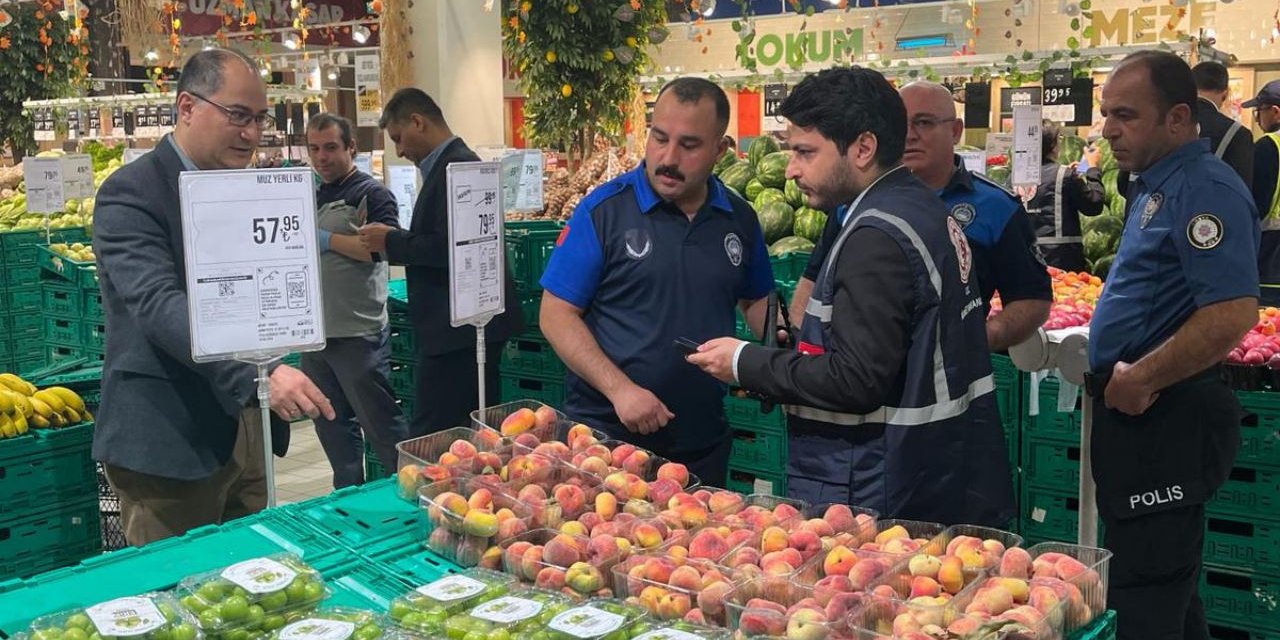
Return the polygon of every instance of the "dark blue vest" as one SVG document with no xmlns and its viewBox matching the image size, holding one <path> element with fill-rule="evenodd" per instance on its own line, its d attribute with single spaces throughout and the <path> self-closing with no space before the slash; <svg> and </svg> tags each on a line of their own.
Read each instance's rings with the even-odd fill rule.
<svg viewBox="0 0 1280 640">
<path fill-rule="evenodd" d="M 800 334 L 800 351 L 824 351 L 831 342 L 834 280 L 832 274 L 846 239 L 855 229 L 872 226 L 895 240 L 908 260 L 916 280 L 911 295 L 915 298 L 902 394 L 892 403 L 868 414 L 855 415 L 799 406 L 788 406 L 790 433 L 788 472 L 789 495 L 813 502 L 838 502 L 876 509 L 883 517 L 1002 526 L 1014 515 L 1011 479 L 1003 433 L 994 395 L 982 302 L 972 266 L 972 255 L 961 227 L 948 214 L 940 199 L 901 167 L 884 175 L 855 201 L 819 273 Z"/>
</svg>

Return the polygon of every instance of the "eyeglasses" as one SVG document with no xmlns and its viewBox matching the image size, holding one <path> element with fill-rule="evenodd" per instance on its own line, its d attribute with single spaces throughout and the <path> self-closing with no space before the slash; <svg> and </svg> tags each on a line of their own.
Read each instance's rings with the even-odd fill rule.
<svg viewBox="0 0 1280 640">
<path fill-rule="evenodd" d="M 912 129 L 922 134 L 926 134 L 932 132 L 935 128 L 944 123 L 959 120 L 955 117 L 945 118 L 921 117 L 917 117 L 909 121 L 909 129 Z"/>
<path fill-rule="evenodd" d="M 247 110 L 239 108 L 229 108 L 195 92 L 187 91 L 187 93 L 215 107 L 224 113 L 231 125 L 239 127 L 244 127 L 254 122 L 260 129 L 275 128 L 276 119 L 265 111 L 255 114 Z"/>
</svg>

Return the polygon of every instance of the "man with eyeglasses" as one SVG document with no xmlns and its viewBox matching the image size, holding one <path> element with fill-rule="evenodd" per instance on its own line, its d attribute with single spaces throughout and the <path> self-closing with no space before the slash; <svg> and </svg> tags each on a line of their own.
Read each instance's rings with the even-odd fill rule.
<svg viewBox="0 0 1280 640">
<path fill-rule="evenodd" d="M 96 199 L 94 237 L 107 337 L 100 406 L 94 435 L 93 456 L 103 463 L 108 482 L 119 496 L 126 541 L 135 546 L 177 535 L 203 525 L 228 521 L 264 509 L 267 493 L 255 367 L 235 362 L 194 363 L 191 354 L 178 180 L 183 171 L 245 168 L 252 163 L 262 129 L 270 124 L 265 89 L 254 62 L 236 51 L 215 49 L 197 52 L 184 66 L 177 87 L 175 130 L 149 153 L 119 170 L 101 186 Z M 329 399 L 299 370 L 280 363 L 270 370 L 271 408 L 283 420 L 271 422 L 275 455 L 283 455 L 288 445 L 288 421 L 302 416 L 335 418 Z"/>
<path fill-rule="evenodd" d="M 1264 135 L 1256 141 L 1254 149 L 1254 171 L 1251 189 L 1257 210 L 1262 217 L 1262 240 L 1258 255 L 1261 286 L 1261 303 L 1269 305 L 1280 305 L 1280 80 L 1273 80 L 1265 85 L 1254 98 L 1243 103 L 1241 107 L 1254 109 L 1254 119 Z"/>
</svg>

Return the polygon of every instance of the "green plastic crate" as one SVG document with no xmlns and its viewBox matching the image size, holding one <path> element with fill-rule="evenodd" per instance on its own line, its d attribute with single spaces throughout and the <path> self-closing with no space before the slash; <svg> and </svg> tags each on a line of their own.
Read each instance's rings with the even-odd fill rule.
<svg viewBox="0 0 1280 640">
<path fill-rule="evenodd" d="M 1208 564 L 1246 568 L 1273 574 L 1280 575 L 1280 522 L 1272 522 L 1253 517 L 1237 517 L 1225 515 L 1210 514 L 1206 519 L 1205 539 L 1202 560 Z"/>
<path fill-rule="evenodd" d="M 730 463 L 724 484 L 724 488 L 747 495 L 759 493 L 782 496 L 786 496 L 786 476 L 785 471 L 753 469 L 738 467 Z M 704 482 L 713 486 L 715 483 L 704 479 Z"/>
<path fill-rule="evenodd" d="M 1237 395 L 1243 408 L 1256 416 L 1256 421 L 1241 426 L 1242 443 L 1237 455 L 1236 464 L 1264 467 L 1280 468 L 1280 392 L 1238 392 Z"/>
<path fill-rule="evenodd" d="M 756 342 L 757 340 L 744 318 L 740 309 L 735 311 L 735 326 L 734 337 L 744 341 Z"/>
<path fill-rule="evenodd" d="M 416 365 L 399 362 L 392 362 L 390 366 L 388 380 L 394 395 L 399 398 L 410 398 L 415 397 L 416 393 L 415 378 L 414 373 Z"/>
<path fill-rule="evenodd" d="M 462 571 L 456 564 L 434 553 L 415 544 L 410 546 L 395 548 L 373 553 L 370 557 L 388 567 L 392 572 L 414 588 L 430 583 L 450 573 Z"/>
<path fill-rule="evenodd" d="M 785 472 L 787 456 L 787 434 L 784 428 L 741 425 L 730 423 L 729 429 L 732 440 L 729 464 L 744 468 L 771 470 L 781 473 Z"/>
<path fill-rule="evenodd" d="M 79 320 L 55 316 L 46 314 L 44 336 L 46 343 L 55 345 L 64 346 L 80 349 L 84 348 L 85 329 L 83 325 Z"/>
<path fill-rule="evenodd" d="M 518 291 L 529 293 L 540 290 L 540 278 L 546 267 L 562 229 L 562 223 L 555 221 L 526 221 L 505 223 L 505 241 L 507 261 Z"/>
<path fill-rule="evenodd" d="M 1035 487 L 1060 490 L 1064 488 L 1077 487 L 1079 482 L 1081 449 L 1078 445 L 1027 437 L 1023 442 L 1020 465 L 1024 482 Z"/>
<path fill-rule="evenodd" d="M 391 357 L 391 361 L 396 362 L 415 363 L 417 359 L 417 355 L 414 330 L 405 328 L 392 328 L 390 332 L 389 341 Z"/>
<path fill-rule="evenodd" d="M 532 399 L 554 407 L 563 405 L 565 393 L 564 377 L 556 378 L 541 378 L 507 374 L 503 371 L 500 375 L 500 385 L 499 396 L 502 403 L 522 399 Z"/>
<path fill-rule="evenodd" d="M 535 329 L 539 324 L 541 300 L 541 295 L 530 295 L 521 300 L 521 309 L 526 329 Z"/>
<path fill-rule="evenodd" d="M 786 429 L 786 418 L 780 406 L 776 406 L 768 413 L 762 413 L 760 400 L 752 398 L 735 396 L 736 389 L 730 389 L 724 400 L 724 408 L 726 420 L 732 425 L 760 428 L 773 428 Z"/>
<path fill-rule="evenodd" d="M 65 227 L 67 228 L 55 229 L 50 230 L 50 241 L 53 243 L 65 243 L 69 244 L 78 242 L 88 244 L 91 242 L 92 236 L 89 229 L 85 227 Z"/>
<path fill-rule="evenodd" d="M 7 339 L 6 338 L 7 334 L 4 336 L 0 336 L 0 360 L 8 361 L 12 356 L 11 349 L 12 351 L 12 341 Z"/>
<path fill-rule="evenodd" d="M 1237 571 L 1210 566 L 1204 566 L 1201 572 L 1199 593 L 1207 615 L 1211 615 L 1213 619 L 1251 629 L 1276 629 L 1280 627 L 1280 577 L 1265 574 Z"/>
<path fill-rule="evenodd" d="M 57 345 L 49 344 L 45 346 L 44 356 L 41 360 L 42 363 L 55 363 L 64 360 L 70 360 L 85 357 L 85 353 L 82 347 L 71 347 L 63 345 Z"/>
<path fill-rule="evenodd" d="M 31 312 L 40 312 L 42 305 L 42 290 L 40 286 L 15 289 L 11 288 L 4 293 L 4 300 L 3 307 L 10 315 Z M 77 310 L 74 317 L 78 317 L 79 313 Z"/>
<path fill-rule="evenodd" d="M 383 612 L 388 609 L 392 600 L 403 595 L 416 585 L 411 585 L 396 576 L 390 568 L 366 558 L 361 558 L 348 569 L 335 575 L 326 575 L 326 582 L 332 594 L 323 602 L 324 606 L 342 606 Z"/>
<path fill-rule="evenodd" d="M 1280 514 L 1280 470 L 1256 469 L 1237 464 L 1231 471 L 1226 481 L 1206 506 L 1207 513 L 1251 517 L 1255 517 L 1259 514 Z"/>
<path fill-rule="evenodd" d="M 98 499 L 95 490 L 90 497 L 75 503 L 59 505 L 47 510 L 18 517 L 0 524 L 0 580 L 28 576 L 76 563 L 101 551 L 101 536 Z"/>
<path fill-rule="evenodd" d="M 1262 630 L 1244 629 L 1232 624 L 1214 620 L 1214 612 L 1206 612 L 1206 616 L 1209 620 L 1209 636 L 1215 640 L 1280 640 L 1280 629 L 1275 624 L 1270 630 Z"/>
<path fill-rule="evenodd" d="M 539 333 L 535 331 L 525 333 L 508 340 L 504 347 L 501 363 L 501 371 L 508 374 L 537 377 L 555 377 L 564 376 L 565 366 L 547 340 Z"/>
<path fill-rule="evenodd" d="M 1097 617 L 1085 627 L 1078 629 L 1067 636 L 1067 640 L 1115 640 L 1117 632 L 1117 613 L 1113 610 L 1108 610 Z"/>
<path fill-rule="evenodd" d="M 28 312 L 14 314 L 7 316 L 7 327 L 8 335 L 13 339 L 28 337 L 33 337 L 38 339 L 41 335 L 43 330 L 43 316 L 38 313 L 32 313 Z"/>
<path fill-rule="evenodd" d="M 1020 431 L 1023 411 L 1022 396 L 1023 374 L 1012 363 L 1011 359 L 1007 356 L 999 354 L 993 354 L 991 358 L 996 397 L 1001 419 L 1007 430 L 1011 424 L 1014 431 Z"/>
<path fill-rule="evenodd" d="M 91 605 L 104 600 L 155 590 L 169 590 L 187 576 L 218 569 L 248 559 L 284 552 L 295 553 L 311 566 L 325 574 L 350 566 L 352 555 L 332 540 L 296 522 L 294 518 L 277 508 L 220 525 L 200 527 L 180 536 L 89 558 L 78 564 L 25 580 L 0 583 L 0 629 L 8 633 L 24 627 L 33 618 L 72 607 Z M 98 507 L 96 495 L 91 504 L 96 515 Z"/>
<path fill-rule="evenodd" d="M 774 278 L 779 281 L 798 281 L 803 275 L 811 256 L 811 252 L 791 252 L 777 256 L 771 256 L 770 260 Z"/>
<path fill-rule="evenodd" d="M 37 370 L 45 366 L 46 362 L 45 354 L 42 352 L 36 355 L 19 358 L 14 358 L 10 370 L 25 378 L 26 372 Z"/>
<path fill-rule="evenodd" d="M 92 262 L 82 262 L 74 261 L 55 252 L 47 246 L 37 246 L 37 260 L 40 272 L 46 273 L 50 278 L 85 289 L 98 290 L 98 278 L 96 264 Z"/>
<path fill-rule="evenodd" d="M 40 269 L 33 265 L 5 265 L 3 268 L 3 283 L 8 288 L 19 288 L 39 286 L 40 282 Z"/>
<path fill-rule="evenodd" d="M 84 306 L 82 290 L 74 285 L 62 283 L 45 282 L 42 286 L 42 300 L 41 307 L 45 315 L 78 319 L 82 317 Z"/>
<path fill-rule="evenodd" d="M 1020 511 L 1018 526 L 1020 534 L 1027 540 L 1027 545 L 1036 542 L 1057 541 L 1073 543 L 1078 540 L 1077 530 L 1079 519 L 1079 502 L 1075 491 L 1048 490 L 1028 486 L 1023 482 L 1020 491 L 1021 499 L 1019 503 Z M 1099 540 L 1101 540 L 1102 525 L 1099 519 Z"/>
<path fill-rule="evenodd" d="M 90 494 L 96 495 L 97 487 L 96 467 L 91 452 L 93 423 L 83 423 L 78 425 L 57 429 L 30 430 L 25 436 L 0 440 L 0 495 L 5 496 L 0 502 L 0 521 L 7 521 L 37 513 L 58 505 L 75 503 L 77 499 Z"/>
<path fill-rule="evenodd" d="M 1032 436 L 1067 442 L 1078 442 L 1080 438 L 1080 413 L 1078 409 L 1071 412 L 1057 412 L 1059 381 L 1055 378 L 1047 378 L 1040 381 L 1039 388 L 1038 415 L 1030 415 L 1031 405 L 1030 375 L 1021 377 L 1021 399 L 1020 414 L 1023 420 L 1022 429 L 1023 437 Z"/>
<path fill-rule="evenodd" d="M 97 290 L 86 290 L 82 292 L 83 300 L 83 318 L 88 321 L 102 321 L 104 318 L 104 312 L 102 306 L 101 292 Z"/>
<path fill-rule="evenodd" d="M 0 245 L 3 249 L 3 254 L 6 264 L 13 265 L 34 265 L 37 261 L 37 245 L 46 244 L 45 230 L 27 230 L 25 231 L 14 231 L 0 232 Z"/>
<path fill-rule="evenodd" d="M 387 477 L 387 472 L 383 467 L 381 462 L 373 451 L 369 440 L 365 439 L 363 443 L 364 457 L 364 468 L 366 481 Z"/>
<path fill-rule="evenodd" d="M 83 346 L 87 349 L 94 350 L 101 350 L 105 348 L 105 324 L 99 321 L 91 321 L 87 320 L 81 323 L 83 332 L 82 341 Z"/>
<path fill-rule="evenodd" d="M 337 490 L 325 496 L 285 506 L 283 510 L 292 515 L 307 526 L 335 540 L 347 550 L 363 553 L 369 547 L 383 540 L 397 538 L 416 533 L 418 512 L 415 504 L 398 498 L 392 478 Z"/>
</svg>

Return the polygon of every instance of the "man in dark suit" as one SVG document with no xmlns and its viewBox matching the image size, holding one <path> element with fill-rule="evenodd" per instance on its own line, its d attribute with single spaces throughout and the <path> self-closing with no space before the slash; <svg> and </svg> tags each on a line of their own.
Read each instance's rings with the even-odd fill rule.
<svg viewBox="0 0 1280 640">
<path fill-rule="evenodd" d="M 398 90 L 384 107 L 380 125 L 395 144 L 397 155 L 416 163 L 424 179 L 408 231 L 377 223 L 365 224 L 359 232 L 367 250 L 384 255 L 391 264 L 406 266 L 410 314 L 416 337 L 418 363 L 415 373 L 416 394 L 410 432 L 416 436 L 470 423 L 469 413 L 477 407 L 476 336 L 473 326 L 451 327 L 446 167 L 451 163 L 479 161 L 478 156 L 450 129 L 437 103 L 424 92 L 413 87 Z M 509 264 L 504 279 L 506 310 L 486 325 L 486 399 L 498 397 L 498 365 L 504 341 L 523 330 L 523 320 Z"/>
<path fill-rule="evenodd" d="M 1234 169 L 1248 187 L 1253 183 L 1254 145 L 1250 131 L 1239 122 L 1221 113 L 1220 109 L 1229 94 L 1228 73 L 1225 67 L 1217 62 L 1207 61 L 1197 64 L 1193 69 L 1198 97 L 1196 107 L 1201 137 L 1210 139 L 1211 150 Z"/>
<path fill-rule="evenodd" d="M 202 525 L 222 522 L 262 510 L 266 505 L 265 464 L 254 367 L 237 362 L 194 363 L 191 352 L 178 181 L 181 171 L 245 168 L 252 162 L 261 130 L 270 120 L 265 90 L 254 63 L 238 52 L 216 49 L 196 53 L 184 66 L 177 88 L 175 130 L 150 153 L 117 171 L 98 190 L 95 212 L 94 248 L 97 255 L 107 337 L 101 397 L 92 455 L 104 464 L 107 479 L 119 496 L 126 539 L 134 546 L 176 535 Z M 283 419 L 322 415 L 334 418 L 329 401 L 299 370 L 280 364 L 270 374 L 272 410 Z M 288 444 L 288 424 L 272 421 L 274 453 L 282 456 Z"/>
</svg>

